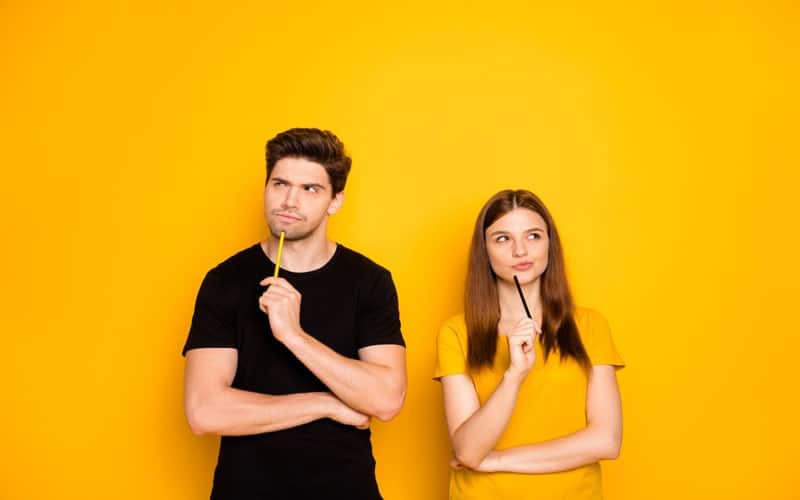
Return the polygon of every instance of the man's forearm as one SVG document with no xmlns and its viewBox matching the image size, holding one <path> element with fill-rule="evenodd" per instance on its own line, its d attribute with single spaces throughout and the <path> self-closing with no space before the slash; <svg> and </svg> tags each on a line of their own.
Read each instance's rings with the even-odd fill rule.
<svg viewBox="0 0 800 500">
<path fill-rule="evenodd" d="M 197 395 L 186 402 L 186 414 L 192 431 L 197 434 L 234 435 L 249 435 L 275 431 L 298 426 L 330 415 L 333 396 L 327 393 L 302 393 L 276 396 L 246 391 L 225 386 L 205 395 Z"/>
<path fill-rule="evenodd" d="M 358 411 L 385 421 L 394 417 L 402 406 L 405 395 L 405 378 L 393 372 L 392 368 L 374 363 L 348 358 L 337 353 L 308 334 L 304 332 L 285 341 L 286 347 L 344 403 Z"/>
</svg>

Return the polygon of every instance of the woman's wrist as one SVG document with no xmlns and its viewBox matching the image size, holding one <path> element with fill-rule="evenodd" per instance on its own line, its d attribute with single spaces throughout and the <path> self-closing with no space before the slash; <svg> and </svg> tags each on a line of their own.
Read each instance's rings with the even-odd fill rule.
<svg viewBox="0 0 800 500">
<path fill-rule="evenodd" d="M 514 385 L 514 387 L 518 389 L 527 376 L 528 371 L 519 371 L 509 367 L 504 374 L 504 380 Z"/>
<path fill-rule="evenodd" d="M 497 472 L 502 470 L 500 464 L 502 453 L 501 451 L 492 450 L 486 455 L 479 465 L 477 470 L 481 472 Z"/>
</svg>

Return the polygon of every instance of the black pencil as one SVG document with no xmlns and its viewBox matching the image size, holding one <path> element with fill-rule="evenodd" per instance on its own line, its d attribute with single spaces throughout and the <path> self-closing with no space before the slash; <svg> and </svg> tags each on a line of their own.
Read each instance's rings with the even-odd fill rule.
<svg viewBox="0 0 800 500">
<path fill-rule="evenodd" d="M 524 308 L 526 314 L 528 318 L 532 319 L 532 316 L 530 312 L 527 304 L 522 290 L 518 279 L 516 275 L 514 275 L 513 278 L 518 292 Z"/>
</svg>

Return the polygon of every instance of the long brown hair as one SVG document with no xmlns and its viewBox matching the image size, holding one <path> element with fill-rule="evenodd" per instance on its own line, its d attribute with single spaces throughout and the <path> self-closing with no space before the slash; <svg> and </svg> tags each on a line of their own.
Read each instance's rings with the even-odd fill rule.
<svg viewBox="0 0 800 500">
<path fill-rule="evenodd" d="M 526 190 L 504 190 L 496 194 L 484 205 L 477 218 L 470 247 L 465 295 L 465 316 L 468 338 L 468 366 L 472 371 L 493 365 L 497 346 L 497 329 L 500 318 L 500 307 L 496 278 L 489 261 L 485 237 L 485 230 L 498 219 L 515 208 L 523 208 L 531 210 L 543 218 L 547 227 L 549 244 L 548 266 L 540 277 L 541 283 L 540 290 L 543 309 L 541 340 L 546 361 L 550 353 L 557 350 L 562 360 L 572 356 L 588 372 L 590 360 L 581 340 L 574 317 L 574 306 L 567 280 L 562 247 L 554 221 L 543 203 L 536 195 Z"/>
</svg>

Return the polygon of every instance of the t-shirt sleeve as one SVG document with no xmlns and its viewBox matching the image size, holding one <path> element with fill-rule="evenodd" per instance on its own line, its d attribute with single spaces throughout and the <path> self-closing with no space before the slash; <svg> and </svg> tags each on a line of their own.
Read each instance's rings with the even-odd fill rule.
<svg viewBox="0 0 800 500">
<path fill-rule="evenodd" d="M 589 356 L 592 365 L 611 365 L 620 368 L 624 367 L 625 363 L 619 353 L 614 343 L 608 322 L 603 315 L 595 311 L 587 311 L 588 315 L 587 321 L 588 333 L 585 337 L 585 347 Z"/>
<path fill-rule="evenodd" d="M 463 374 L 467 373 L 467 353 L 466 346 L 462 345 L 457 332 L 457 328 L 452 321 L 449 321 L 442 326 L 437 337 L 437 355 L 435 368 L 433 378 L 438 380 L 442 377 L 455 374 Z"/>
<path fill-rule="evenodd" d="M 228 347 L 237 348 L 236 323 L 236 305 L 237 295 L 226 284 L 220 273 L 215 269 L 208 272 L 202 283 L 197 296 L 189 334 L 182 353 L 184 357 L 187 351 L 197 348 Z"/>
<path fill-rule="evenodd" d="M 364 292 L 359 297 L 359 308 L 357 320 L 357 349 L 373 345 L 391 344 L 405 346 L 400 323 L 397 292 L 389 271 L 381 270 L 365 288 Z"/>
</svg>

